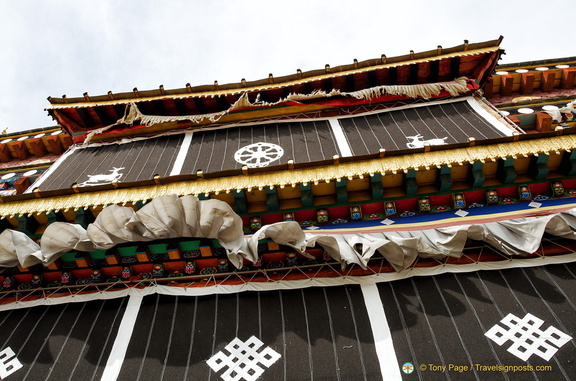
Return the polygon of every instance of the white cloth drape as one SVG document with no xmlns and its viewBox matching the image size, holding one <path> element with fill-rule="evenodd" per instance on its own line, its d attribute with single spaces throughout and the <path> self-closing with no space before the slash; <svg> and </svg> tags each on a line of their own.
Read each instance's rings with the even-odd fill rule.
<svg viewBox="0 0 576 381">
<path fill-rule="evenodd" d="M 19 264 L 26 268 L 38 263 L 50 264 L 67 251 L 81 251 L 105 250 L 126 242 L 144 242 L 172 238 L 189 237 L 218 239 L 232 264 L 238 268 L 242 267 L 245 259 L 255 263 L 258 259 L 257 241 L 266 238 L 290 247 L 307 256 L 306 249 L 318 245 L 343 267 L 354 263 L 365 268 L 370 258 L 378 251 L 398 272 L 407 268 L 419 257 L 429 258 L 460 257 L 468 239 L 483 241 L 508 255 L 524 255 L 536 252 L 545 233 L 576 240 L 576 209 L 550 215 L 522 218 L 479 224 L 461 225 L 416 231 L 394 231 L 379 233 L 340 234 L 327 231 L 303 231 L 297 222 L 281 222 L 264 226 L 249 237 L 245 237 L 241 219 L 227 203 L 217 200 L 200 201 L 194 196 L 165 196 L 154 199 L 136 212 L 133 208 L 112 205 L 103 209 L 94 222 L 85 229 L 81 225 L 55 221 L 47 227 L 39 245 L 23 233 L 8 229 L 0 234 L 0 267 L 12 267 Z"/>
</svg>

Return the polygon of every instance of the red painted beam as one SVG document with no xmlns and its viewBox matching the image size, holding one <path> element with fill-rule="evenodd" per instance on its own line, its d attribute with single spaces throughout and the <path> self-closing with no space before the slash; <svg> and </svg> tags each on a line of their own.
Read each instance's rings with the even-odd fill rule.
<svg viewBox="0 0 576 381">
<path fill-rule="evenodd" d="M 35 139 L 27 141 L 27 144 L 30 151 L 34 156 L 41 157 L 45 155 L 46 155 L 47 151 L 45 146 L 43 142 L 40 138 L 36 139 Z"/>
<path fill-rule="evenodd" d="M 568 68 L 562 70 L 561 83 L 561 87 L 564 89 L 568 89 L 573 88 L 576 82 L 576 68 Z"/>
<path fill-rule="evenodd" d="M 536 117 L 536 130 L 540 131 L 541 132 L 547 132 L 552 130 L 552 117 L 546 113 L 542 112 L 535 113 Z"/>
<path fill-rule="evenodd" d="M 11 150 L 14 156 L 17 158 L 22 160 L 27 158 L 30 156 L 30 152 L 28 150 L 24 141 L 17 141 L 12 143 L 11 144 Z"/>
<path fill-rule="evenodd" d="M 523 73 L 521 76 L 521 83 L 520 92 L 523 94 L 530 94 L 533 92 L 534 86 L 535 77 L 534 73 L 529 72 L 527 73 Z"/>
<path fill-rule="evenodd" d="M 8 162 L 12 160 L 14 158 L 13 157 L 9 149 L 9 148 L 8 144 L 0 144 L 0 162 Z"/>
<path fill-rule="evenodd" d="M 555 77 L 555 72 L 553 71 L 544 71 L 543 73 L 542 71 L 541 82 L 541 87 L 542 91 L 548 92 L 552 91 L 554 87 Z"/>
<path fill-rule="evenodd" d="M 501 86 L 500 91 L 501 95 L 506 96 L 510 96 L 512 93 L 513 81 L 513 77 L 510 75 L 502 75 L 500 76 L 501 82 Z"/>
</svg>

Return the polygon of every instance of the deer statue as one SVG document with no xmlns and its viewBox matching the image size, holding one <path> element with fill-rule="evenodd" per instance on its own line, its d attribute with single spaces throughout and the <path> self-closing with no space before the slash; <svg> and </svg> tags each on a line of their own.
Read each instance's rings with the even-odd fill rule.
<svg viewBox="0 0 576 381">
<path fill-rule="evenodd" d="M 112 166 L 111 173 L 107 174 L 88 175 L 89 179 L 84 182 L 79 184 L 81 187 L 93 185 L 99 185 L 108 184 L 118 180 L 124 175 L 118 172 L 125 168 L 123 167 L 117 168 Z"/>
<path fill-rule="evenodd" d="M 413 140 L 407 144 L 407 148 L 421 148 L 425 146 L 423 145 L 442 145 L 446 144 L 445 139 L 446 141 L 447 137 L 441 138 L 443 139 L 438 138 L 423 140 L 423 136 L 420 134 L 413 136 L 408 136 L 405 138 Z"/>
</svg>

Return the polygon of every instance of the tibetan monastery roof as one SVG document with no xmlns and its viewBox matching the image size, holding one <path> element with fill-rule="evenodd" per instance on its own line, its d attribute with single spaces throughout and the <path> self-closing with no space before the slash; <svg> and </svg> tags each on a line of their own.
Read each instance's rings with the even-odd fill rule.
<svg viewBox="0 0 576 381">
<path fill-rule="evenodd" d="M 133 92 L 95 96 L 86 95 L 78 98 L 48 98 L 51 104 L 47 109 L 52 116 L 70 132 L 88 131 L 113 125 L 122 118 L 126 111 L 125 105 L 135 103 L 144 114 L 163 116 L 194 115 L 212 114 L 225 111 L 238 102 L 244 94 L 252 102 L 257 99 L 269 103 L 274 103 L 284 98 L 289 94 L 309 95 L 319 91 L 331 92 L 335 90 L 346 92 L 359 91 L 377 86 L 426 84 L 450 81 L 460 77 L 466 77 L 481 84 L 487 79 L 497 62 L 501 52 L 500 39 L 481 43 L 463 45 L 447 49 L 440 47 L 432 51 L 391 58 L 384 57 L 331 68 L 327 66 L 322 70 L 303 72 L 276 78 L 271 75 L 267 79 L 223 85 L 218 84 L 167 90 L 161 86 L 158 90 L 140 91 L 135 88 Z M 294 109 L 285 112 L 294 113 Z"/>
<path fill-rule="evenodd" d="M 110 183 L 114 181 L 131 182 L 181 175 L 195 174 L 199 171 L 208 176 L 241 174 L 244 167 L 257 171 L 264 168 L 279 169 L 289 164 L 301 167 L 331 163 L 334 157 L 363 157 L 379 154 L 383 150 L 390 153 L 432 145 L 468 144 L 471 137 L 479 141 L 513 136 L 514 129 L 491 114 L 473 97 L 449 101 L 427 103 L 359 116 L 314 120 L 294 121 L 248 125 L 206 131 L 202 130 L 116 144 L 100 144 L 72 149 L 37 185 L 43 192 L 72 187 L 73 183 L 81 187 Z"/>
</svg>

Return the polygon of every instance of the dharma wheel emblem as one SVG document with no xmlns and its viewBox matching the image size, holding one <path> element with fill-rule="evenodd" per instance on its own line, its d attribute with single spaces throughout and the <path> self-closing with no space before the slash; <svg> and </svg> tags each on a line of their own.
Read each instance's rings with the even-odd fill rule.
<svg viewBox="0 0 576 381">
<path fill-rule="evenodd" d="M 236 151 L 233 158 L 239 163 L 245 165 L 250 168 L 258 168 L 265 167 L 276 160 L 280 159 L 284 155 L 284 150 L 280 146 L 270 143 L 259 142 L 245 146 Z"/>
</svg>

